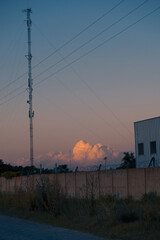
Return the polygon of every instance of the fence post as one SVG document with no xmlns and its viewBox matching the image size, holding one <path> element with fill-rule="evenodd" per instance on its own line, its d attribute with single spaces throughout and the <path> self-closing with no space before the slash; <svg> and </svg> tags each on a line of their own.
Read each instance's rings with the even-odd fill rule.
<svg viewBox="0 0 160 240">
<path fill-rule="evenodd" d="M 128 168 L 127 170 L 127 197 L 129 197 L 129 181 L 128 172 Z"/>
<path fill-rule="evenodd" d="M 100 184 L 100 170 L 98 170 L 98 186 L 99 190 L 98 188 L 99 192 L 98 190 L 99 194 L 99 199 L 101 194 L 101 193 L 100 189 L 101 191 Z"/>
<path fill-rule="evenodd" d="M 65 196 L 67 196 L 67 189 L 66 176 L 67 173 L 65 171 L 65 181 L 64 186 Z"/>
<path fill-rule="evenodd" d="M 87 174 L 87 170 L 86 172 L 86 198 L 88 198 L 88 185 Z"/>
<path fill-rule="evenodd" d="M 112 176 L 112 196 L 114 196 L 114 189 L 113 176 L 113 171 L 115 170 L 111 170 Z"/>
<path fill-rule="evenodd" d="M 74 197 L 76 197 L 76 170 L 74 174 L 73 172 L 74 176 Z"/>
</svg>

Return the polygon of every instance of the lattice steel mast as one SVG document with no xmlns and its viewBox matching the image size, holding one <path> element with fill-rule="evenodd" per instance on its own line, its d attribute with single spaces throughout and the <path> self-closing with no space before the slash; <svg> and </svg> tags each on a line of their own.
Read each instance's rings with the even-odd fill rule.
<svg viewBox="0 0 160 240">
<path fill-rule="evenodd" d="M 31 26 L 32 22 L 30 18 L 30 15 L 32 11 L 29 7 L 28 9 L 24 10 L 27 14 L 27 19 L 26 21 L 27 25 L 28 43 L 28 55 L 26 56 L 28 61 L 28 82 L 29 100 L 27 102 L 29 105 L 29 111 L 30 135 L 30 164 L 32 167 L 34 163 L 33 146 L 33 122 L 34 112 L 32 108 L 32 100 L 33 84 L 31 63 L 32 58 L 31 49 Z"/>
</svg>

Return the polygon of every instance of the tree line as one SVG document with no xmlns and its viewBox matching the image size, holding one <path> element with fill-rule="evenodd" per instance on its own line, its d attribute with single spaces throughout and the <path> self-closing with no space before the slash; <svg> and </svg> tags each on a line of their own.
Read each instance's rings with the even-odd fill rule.
<svg viewBox="0 0 160 240">
<path fill-rule="evenodd" d="M 2 159 L 0 159 L 0 176 L 10 179 L 14 177 L 21 176 L 25 176 L 33 174 L 41 174 L 56 173 L 73 172 L 68 168 L 67 164 L 60 165 L 52 169 L 37 168 L 34 166 L 25 166 L 27 167 L 19 166 L 13 166 L 10 164 L 8 164 L 4 163 Z M 136 161 L 134 155 L 134 153 L 124 152 L 124 155 L 121 161 L 121 163 L 119 167 L 116 168 L 118 169 L 122 169 L 135 168 L 136 166 Z"/>
</svg>

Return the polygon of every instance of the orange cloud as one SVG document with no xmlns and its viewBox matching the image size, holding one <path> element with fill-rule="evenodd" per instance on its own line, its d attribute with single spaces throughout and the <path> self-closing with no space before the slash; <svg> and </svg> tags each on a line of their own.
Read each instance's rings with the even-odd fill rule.
<svg viewBox="0 0 160 240">
<path fill-rule="evenodd" d="M 121 159 L 121 153 L 117 151 L 112 149 L 110 146 L 106 146 L 99 143 L 94 145 L 92 145 L 82 140 L 80 140 L 80 141 L 76 143 L 73 149 L 73 159 L 77 162 L 89 165 L 99 163 L 99 164 L 103 162 L 105 156 L 107 159 L 108 163 L 113 163 L 113 161 Z"/>
<path fill-rule="evenodd" d="M 23 157 L 18 159 L 12 164 L 19 166 L 29 166 L 30 164 L 30 162 L 28 158 L 25 158 Z"/>
<path fill-rule="evenodd" d="M 34 160 L 34 165 L 38 167 L 39 167 L 41 163 L 44 168 L 54 168 L 56 162 L 58 165 L 65 164 L 72 165 L 72 167 L 79 166 L 86 166 L 97 165 L 101 164 L 104 165 L 104 157 L 107 157 L 107 164 L 113 164 L 117 162 L 117 161 L 120 162 L 122 155 L 120 152 L 113 149 L 109 146 L 106 146 L 99 143 L 92 145 L 89 143 L 82 140 L 81 140 L 77 142 L 73 148 L 72 152 L 72 156 L 68 156 L 70 155 L 62 152 L 53 152 L 51 151 L 44 155 L 36 156 Z M 29 159 L 22 158 L 17 160 L 15 164 L 18 165 L 30 165 L 29 160 Z"/>
</svg>

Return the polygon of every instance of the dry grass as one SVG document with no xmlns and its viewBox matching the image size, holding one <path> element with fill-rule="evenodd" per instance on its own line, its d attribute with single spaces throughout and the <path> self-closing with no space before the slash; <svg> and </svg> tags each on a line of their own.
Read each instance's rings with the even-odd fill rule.
<svg viewBox="0 0 160 240">
<path fill-rule="evenodd" d="M 38 183 L 34 191 L 30 188 L 25 191 L 19 190 L 14 193 L 0 193 L 0 209 L 1 213 L 19 217 L 43 223 L 52 224 L 50 225 L 74 229 L 95 234 L 100 236 L 123 239 L 142 240 L 160 240 L 160 197 L 154 193 L 150 193 L 143 196 L 141 200 L 137 201 L 133 200 L 130 196 L 128 199 L 117 199 L 111 196 L 106 196 L 96 200 L 92 191 L 87 197 L 82 199 L 70 198 L 66 197 L 61 190 L 60 186 L 57 184 L 52 184 L 46 179 L 42 179 L 42 182 Z"/>
</svg>

